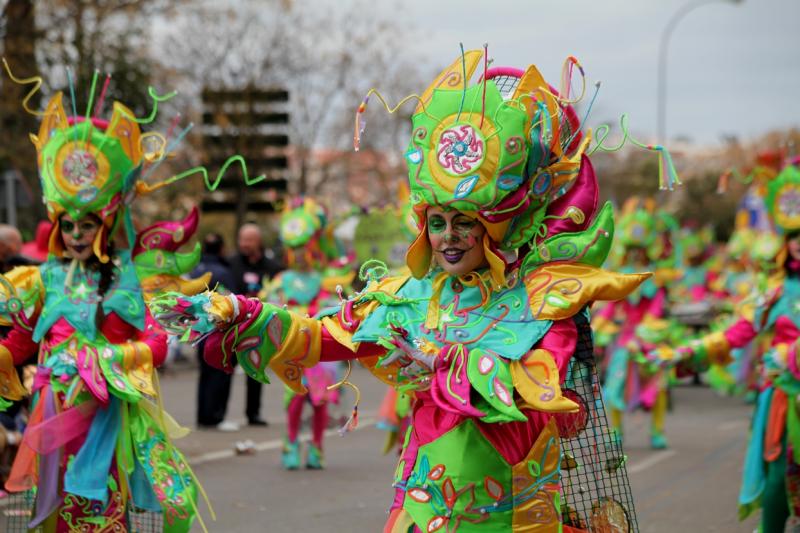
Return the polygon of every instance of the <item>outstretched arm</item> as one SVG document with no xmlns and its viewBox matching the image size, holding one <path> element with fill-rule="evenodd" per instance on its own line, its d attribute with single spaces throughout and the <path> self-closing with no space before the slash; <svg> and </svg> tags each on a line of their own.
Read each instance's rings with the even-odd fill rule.
<svg viewBox="0 0 800 533">
<path fill-rule="evenodd" d="M 667 366 L 675 364 L 683 360 L 692 360 L 697 364 L 703 366 L 710 364 L 726 365 L 732 361 L 730 354 L 733 349 L 745 347 L 755 338 L 758 332 L 752 322 L 746 318 L 741 318 L 725 330 L 713 332 L 682 346 L 673 349 L 666 346 L 663 346 L 648 353 L 646 357 L 655 364 Z"/>
<path fill-rule="evenodd" d="M 150 304 L 155 318 L 168 331 L 182 336 L 184 340 L 205 340 L 204 356 L 209 364 L 228 372 L 233 371 L 234 356 L 247 374 L 258 381 L 269 383 L 267 368 L 271 370 L 292 389 L 298 392 L 306 391 L 301 381 L 303 368 L 311 367 L 321 360 L 340 360 L 375 356 L 383 352 L 375 345 L 346 346 L 341 341 L 341 331 L 331 335 L 321 321 L 300 315 L 271 304 L 264 303 L 257 299 L 234 295 L 222 295 L 210 291 L 199 295 L 189 297 L 173 293 L 157 298 Z"/>
<path fill-rule="evenodd" d="M 743 347 L 750 343 L 757 335 L 757 331 L 751 321 L 745 318 L 741 318 L 725 330 L 712 333 L 703 337 L 691 345 L 691 349 L 699 359 L 712 363 L 725 365 L 731 361 L 730 352 L 734 349 Z"/>
</svg>

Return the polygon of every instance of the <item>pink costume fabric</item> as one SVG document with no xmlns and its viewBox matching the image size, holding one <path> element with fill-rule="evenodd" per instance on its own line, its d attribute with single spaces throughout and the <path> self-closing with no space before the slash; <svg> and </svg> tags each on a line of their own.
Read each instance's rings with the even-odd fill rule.
<svg viewBox="0 0 800 533">
<path fill-rule="evenodd" d="M 436 370 L 436 377 L 429 391 L 418 391 L 412 408 L 410 440 L 401 456 L 401 461 L 405 460 L 404 479 L 409 476 L 415 464 L 419 447 L 435 440 L 468 418 L 482 415 L 469 402 L 458 407 L 445 399 L 451 396 L 438 390 L 447 380 L 448 367 L 443 365 Z M 522 410 L 528 418 L 528 422 L 510 422 L 502 424 L 492 424 L 476 421 L 478 427 L 487 440 L 492 443 L 509 464 L 516 464 L 524 459 L 552 415 L 532 410 Z M 574 322 L 569 320 L 556 321 L 535 348 L 547 349 L 552 353 L 558 367 L 562 382 L 566 374 L 567 365 L 576 345 L 577 333 Z M 323 343 L 321 361 L 342 360 L 354 357 L 353 352 L 336 342 L 323 327 Z M 368 357 L 384 350 L 377 345 L 362 343 L 354 358 Z M 391 510 L 401 508 L 406 492 L 397 487 Z M 469 388 L 467 377 L 462 375 L 462 382 Z"/>
</svg>

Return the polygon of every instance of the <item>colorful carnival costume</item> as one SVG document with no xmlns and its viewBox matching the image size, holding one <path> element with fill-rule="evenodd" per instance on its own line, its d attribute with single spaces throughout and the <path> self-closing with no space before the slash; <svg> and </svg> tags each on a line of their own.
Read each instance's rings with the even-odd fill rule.
<svg viewBox="0 0 800 533">
<path fill-rule="evenodd" d="M 303 391 L 302 372 L 321 361 L 358 359 L 383 381 L 414 396 L 412 422 L 394 478 L 395 495 L 385 532 L 558 531 L 574 528 L 636 527 L 631 503 L 609 489 L 603 496 L 586 487 L 604 472 L 624 475 L 624 459 L 619 449 L 604 459 L 562 453 L 561 444 L 604 416 L 601 400 L 592 395 L 598 386 L 596 375 L 579 373 L 592 362 L 587 306 L 593 301 L 622 299 L 647 278 L 648 274 L 620 274 L 600 269 L 611 245 L 614 221 L 610 204 L 598 210 L 597 181 L 585 151 L 589 141 L 570 105 L 567 82 L 558 95 L 542 78 L 537 69 L 485 69 L 480 82 L 468 84 L 473 72 L 486 58 L 481 51 L 469 51 L 447 68 L 418 99 L 406 160 L 419 233 L 406 254 L 411 276 L 381 277 L 375 268 L 366 288 L 320 319 L 311 319 L 259 301 L 210 293 L 193 297 L 170 295 L 151 304 L 159 321 L 176 332 L 188 327 L 217 345 L 228 360 L 235 354 L 248 374 L 265 381 L 268 367 L 295 390 Z M 596 450 L 610 450 L 608 427 L 597 430 Z M 450 274 L 468 256 L 481 266 L 463 274 Z M 577 469 L 588 474 L 580 489 L 567 479 Z M 578 509 L 574 497 L 591 492 L 593 500 Z M 586 386 L 586 398 L 565 386 Z M 581 69 L 573 57 L 565 70 Z M 576 345 L 585 357 L 575 359 Z"/>
<path fill-rule="evenodd" d="M 679 235 L 677 253 L 681 275 L 677 287 L 673 288 L 670 295 L 672 300 L 676 302 L 689 302 L 693 303 L 706 302 L 719 296 L 714 289 L 715 274 L 709 267 L 709 261 L 714 238 L 713 229 L 708 225 L 699 230 L 690 227 L 682 228 Z"/>
<path fill-rule="evenodd" d="M 280 236 L 287 253 L 287 267 L 270 282 L 264 298 L 270 302 L 285 305 L 293 312 L 305 316 L 313 316 L 327 307 L 340 303 L 338 295 L 344 285 L 348 287 L 354 275 L 341 258 L 345 256 L 333 237 L 327 214 L 321 205 L 310 198 L 298 198 L 288 202 L 281 219 Z M 312 439 L 307 453 L 306 468 L 319 469 L 324 467 L 323 450 L 323 436 L 328 423 L 328 402 L 338 403 L 339 390 L 332 387 L 339 379 L 339 363 L 327 362 L 303 370 L 303 383 L 308 390 L 307 394 L 301 394 L 287 386 L 284 401 L 287 412 L 287 433 L 282 456 L 283 467 L 292 471 L 300 467 L 300 454 L 298 437 L 304 403 L 309 402 L 312 407 Z"/>
<path fill-rule="evenodd" d="M 739 518 L 744 519 L 761 506 L 762 512 L 762 529 L 765 533 L 782 532 L 788 519 L 796 527 L 800 513 L 800 420 L 796 400 L 800 391 L 800 362 L 798 348 L 800 337 L 800 227 L 800 169 L 790 164 L 768 185 L 767 206 L 776 227 L 784 232 L 785 244 L 777 263 L 782 270 L 770 280 L 769 288 L 753 305 L 747 306 L 733 325 L 678 350 L 684 356 L 689 355 L 713 363 L 729 363 L 732 349 L 745 347 L 757 338 L 768 338 L 770 347 L 761 357 L 759 389 L 743 471 L 743 478 L 739 498 Z"/>
<path fill-rule="evenodd" d="M 38 135 L 30 135 L 36 147 L 45 204 L 53 227 L 49 236 L 49 259 L 37 267 L 19 267 L 0 277 L 0 323 L 13 326 L 8 336 L 0 341 L 0 396 L 15 401 L 26 395 L 14 369 L 36 355 L 37 371 L 33 382 L 31 416 L 5 489 L 11 492 L 33 491 L 35 502 L 30 527 L 49 532 L 86 531 L 125 531 L 134 528 L 130 513 L 152 512 L 162 514 L 165 531 L 189 531 L 196 514 L 197 484 L 183 456 L 172 446 L 171 439 L 185 432 L 160 407 L 156 368 L 166 356 L 166 334 L 151 316 L 145 302 L 155 292 L 166 289 L 195 293 L 206 288 L 206 279 L 184 280 L 179 276 L 191 270 L 199 258 L 199 245 L 193 253 L 181 254 L 175 251 L 191 237 L 197 226 L 197 211 L 193 211 L 185 221 L 154 224 L 135 235 L 128 206 L 146 186 L 140 179 L 143 166 L 166 154 L 143 153 L 144 137 L 132 112 L 116 101 L 110 121 L 66 115 L 60 93 L 55 94 L 48 103 Z M 128 249 L 114 248 L 114 241 L 131 243 Z"/>
<path fill-rule="evenodd" d="M 664 421 L 667 407 L 668 373 L 662 366 L 646 359 L 644 355 L 668 344 L 675 331 L 675 325 L 666 320 L 667 300 L 666 281 L 675 277 L 669 263 L 666 269 L 657 270 L 662 274 L 646 280 L 639 289 L 625 299 L 605 305 L 593 318 L 592 324 L 598 331 L 596 338 L 599 345 L 607 347 L 604 398 L 610 407 L 614 429 L 621 438 L 623 430 L 623 413 L 640 407 L 651 411 L 651 444 L 653 448 L 665 448 L 667 443 L 664 433 Z M 657 259 L 666 260 L 669 256 L 665 244 L 670 242 L 659 229 L 653 201 L 634 198 L 625 205 L 617 234 L 617 243 L 620 248 L 622 272 L 652 268 Z"/>
</svg>

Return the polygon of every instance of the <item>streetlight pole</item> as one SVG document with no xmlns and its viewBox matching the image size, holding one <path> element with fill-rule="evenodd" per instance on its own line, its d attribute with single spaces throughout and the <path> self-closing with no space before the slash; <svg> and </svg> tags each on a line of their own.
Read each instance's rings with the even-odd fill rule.
<svg viewBox="0 0 800 533">
<path fill-rule="evenodd" d="M 676 27 L 681 20 L 692 11 L 704 5 L 714 3 L 726 3 L 734 5 L 741 4 L 744 0 L 692 0 L 679 8 L 668 21 L 661 35 L 659 47 L 658 62 L 657 103 L 658 107 L 657 112 L 657 128 L 658 142 L 663 145 L 666 141 L 666 91 L 667 69 L 667 54 L 669 41 Z"/>
</svg>

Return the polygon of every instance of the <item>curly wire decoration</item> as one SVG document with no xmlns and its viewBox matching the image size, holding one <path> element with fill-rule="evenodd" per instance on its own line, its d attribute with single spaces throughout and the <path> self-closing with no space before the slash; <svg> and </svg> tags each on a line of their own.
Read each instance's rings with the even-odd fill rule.
<svg viewBox="0 0 800 533">
<path fill-rule="evenodd" d="M 566 58 L 562 68 L 562 86 L 560 90 L 561 95 L 557 95 L 547 87 L 538 87 L 539 90 L 553 98 L 558 105 L 571 105 L 579 103 L 584 97 L 586 92 L 586 79 L 584 69 L 573 55 Z M 579 95 L 575 98 L 571 99 L 563 95 L 567 95 L 571 84 L 572 78 L 573 66 L 577 66 L 580 74 L 581 84 L 581 90 Z"/>
<path fill-rule="evenodd" d="M 165 158 L 168 152 L 166 151 L 167 143 L 166 137 L 161 133 L 152 131 L 142 134 L 139 140 L 139 147 L 144 156 L 145 160 L 150 164 L 153 164 L 159 162 Z M 155 138 L 155 142 L 149 141 Z"/>
<path fill-rule="evenodd" d="M 71 67 L 66 67 L 66 72 L 70 94 L 70 101 L 74 117 L 77 117 L 77 112 L 75 92 L 75 86 L 72 74 L 72 71 Z M 77 140 L 77 130 L 73 129 L 72 134 L 73 142 Z"/>
<path fill-rule="evenodd" d="M 43 78 L 40 76 L 34 76 L 26 78 L 18 78 L 13 74 L 5 57 L 3 57 L 2 60 L 3 65 L 10 79 L 15 83 L 19 85 L 25 85 L 32 84 L 34 85 L 24 98 L 22 102 L 22 106 L 25 111 L 32 115 L 40 117 L 46 116 L 46 112 L 36 111 L 31 109 L 28 104 L 30 100 L 39 90 L 43 82 Z"/>
<path fill-rule="evenodd" d="M 170 177 L 161 182 L 152 184 L 147 184 L 143 182 L 139 183 L 139 191 L 146 194 L 186 178 L 195 174 L 199 174 L 203 176 L 204 182 L 208 190 L 212 192 L 218 188 L 220 183 L 227 172 L 229 167 L 236 163 L 238 163 L 245 181 L 245 185 L 249 186 L 262 181 L 266 180 L 266 173 L 253 177 L 249 175 L 246 162 L 243 156 L 237 154 L 228 158 L 219 170 L 213 179 L 210 178 L 208 169 L 203 166 L 197 166 Z"/>
<path fill-rule="evenodd" d="M 84 133 L 83 142 L 88 145 L 88 140 L 93 129 L 93 124 L 91 118 L 91 112 L 93 108 L 94 99 L 97 81 L 99 74 L 99 69 L 94 69 L 90 91 L 90 95 L 87 103 L 87 107 L 84 116 L 88 125 Z"/>
<path fill-rule="evenodd" d="M 480 123 L 479 128 L 482 128 L 485 116 L 486 91 L 487 79 L 486 74 L 488 70 L 488 43 L 484 43 L 484 72 L 483 77 L 482 96 L 481 119 Z M 465 81 L 465 88 L 466 86 L 466 79 Z"/>
<path fill-rule="evenodd" d="M 163 150 L 160 157 L 152 162 L 152 166 L 145 172 L 141 178 L 142 181 L 146 181 L 155 171 L 167 157 L 177 146 L 194 126 L 194 123 L 190 123 L 187 127 L 180 131 L 176 138 L 169 142 Z"/>
<path fill-rule="evenodd" d="M 605 145 L 605 141 L 608 137 L 610 132 L 610 126 L 607 124 L 603 124 L 597 127 L 595 131 L 595 146 L 588 151 L 587 155 L 591 155 L 598 151 L 605 152 L 613 152 L 618 151 L 628 142 L 638 147 L 652 151 L 657 152 L 659 156 L 659 189 L 672 191 L 676 185 L 682 184 L 676 171 L 670 154 L 663 146 L 655 144 L 645 144 L 635 139 L 630 133 L 628 125 L 628 115 L 625 113 L 621 115 L 619 123 L 622 133 L 622 138 L 616 146 L 609 147 Z"/>
<path fill-rule="evenodd" d="M 102 110 L 103 105 L 105 101 L 106 93 L 112 77 L 111 73 L 107 73 L 104 81 L 98 101 L 94 109 L 93 115 L 98 117 Z"/>
<path fill-rule="evenodd" d="M 468 80 L 467 79 L 466 72 L 465 55 L 463 43 L 459 43 L 461 55 L 463 88 L 462 86 L 462 96 L 460 105 L 456 120 L 456 122 L 460 121 L 460 116 L 462 112 L 465 101 Z"/>
<path fill-rule="evenodd" d="M 153 86 L 148 86 L 148 94 L 153 101 L 153 107 L 148 117 L 140 119 L 128 113 L 123 111 L 126 117 L 138 124 L 149 124 L 153 122 L 157 116 L 158 104 L 168 101 L 177 95 L 178 91 L 172 91 L 163 95 L 159 95 Z"/>
<path fill-rule="evenodd" d="M 588 119 L 590 113 L 596 100 L 601 84 L 600 80 L 594 83 L 595 90 L 590 100 L 586 110 L 582 119 L 568 140 L 564 144 L 563 149 L 565 153 L 572 143 L 575 138 L 581 131 L 583 127 L 586 123 Z"/>
<path fill-rule="evenodd" d="M 366 126 L 366 121 L 363 117 L 363 114 L 366 110 L 370 96 L 375 95 L 383 105 L 385 110 L 390 114 L 394 113 L 408 101 L 416 99 L 424 114 L 434 120 L 440 123 L 440 119 L 428 113 L 426 109 L 425 103 L 418 94 L 409 95 L 402 99 L 393 107 L 389 106 L 385 99 L 376 88 L 370 88 L 357 110 L 355 119 L 354 136 L 354 150 L 359 152 L 361 140 L 361 137 Z"/>
<path fill-rule="evenodd" d="M 365 261 L 359 269 L 358 276 L 361 281 L 377 281 L 389 275 L 389 269 L 385 263 L 376 259 L 372 259 Z"/>
</svg>

